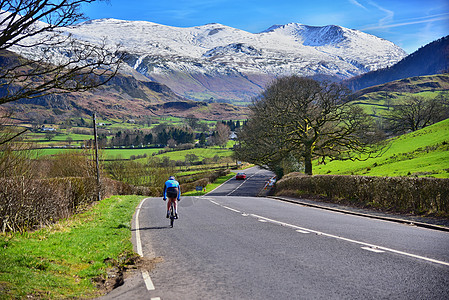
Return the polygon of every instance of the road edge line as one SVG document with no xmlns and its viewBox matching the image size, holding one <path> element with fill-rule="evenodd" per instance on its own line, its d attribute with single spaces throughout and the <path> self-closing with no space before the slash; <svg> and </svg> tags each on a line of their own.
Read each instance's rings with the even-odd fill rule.
<svg viewBox="0 0 449 300">
<path fill-rule="evenodd" d="M 420 227 L 447 232 L 449 232 L 449 227 L 442 226 L 408 220 L 396 218 L 373 215 L 359 212 L 345 210 L 337 208 L 330 207 L 304 202 L 299 199 L 297 200 L 290 199 L 277 196 L 268 196 L 268 198 L 300 205 L 322 209 L 347 214 L 359 216 L 387 221 L 404 224 L 410 225 L 414 225 Z"/>
<path fill-rule="evenodd" d="M 135 221 L 135 226 L 136 250 L 138 255 L 142 257 L 143 257 L 143 252 L 140 234 L 140 230 L 139 217 L 141 209 L 143 204 L 148 198 L 144 198 L 140 203 L 136 210 Z M 148 271 L 141 271 L 142 276 L 145 284 L 148 291 L 155 290 L 155 288 Z"/>
</svg>

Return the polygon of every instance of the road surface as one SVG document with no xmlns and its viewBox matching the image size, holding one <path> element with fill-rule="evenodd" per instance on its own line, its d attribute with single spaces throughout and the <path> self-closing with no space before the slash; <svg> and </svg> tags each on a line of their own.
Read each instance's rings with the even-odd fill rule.
<svg viewBox="0 0 449 300">
<path fill-rule="evenodd" d="M 266 171 L 253 170 L 247 172 L 249 179 L 244 182 L 231 180 L 212 193 L 202 197 L 185 197 L 180 203 L 179 211 L 180 219 L 176 221 L 174 228 L 169 228 L 165 213 L 165 203 L 159 198 L 146 198 L 138 212 L 139 229 L 134 233 L 140 237 L 141 250 L 144 256 L 154 258 L 158 261 L 153 269 L 129 280 L 125 284 L 108 295 L 108 299 L 130 298 L 137 299 L 449 299 L 449 233 L 313 208 L 266 198 L 248 196 L 248 190 L 260 188 L 271 175 Z"/>
</svg>

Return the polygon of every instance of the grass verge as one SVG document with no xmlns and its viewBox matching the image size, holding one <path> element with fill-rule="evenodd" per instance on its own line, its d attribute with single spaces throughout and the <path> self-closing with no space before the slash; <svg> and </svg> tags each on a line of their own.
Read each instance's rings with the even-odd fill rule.
<svg viewBox="0 0 449 300">
<path fill-rule="evenodd" d="M 101 201 L 88 211 L 40 230 L 22 235 L 0 235 L 0 299 L 23 298 L 35 297 L 40 298 L 92 298 L 100 295 L 100 291 L 94 283 L 107 277 L 107 269 L 121 263 L 125 263 L 126 257 L 134 256 L 131 239 L 131 219 L 137 205 L 144 198 L 140 196 L 115 196 Z"/>
<path fill-rule="evenodd" d="M 183 192 L 183 196 L 200 196 L 204 195 L 209 192 L 213 190 L 228 180 L 235 176 L 235 173 L 231 173 L 227 175 L 217 178 L 217 180 L 213 183 L 208 184 L 203 191 L 191 191 L 184 193 Z"/>
</svg>

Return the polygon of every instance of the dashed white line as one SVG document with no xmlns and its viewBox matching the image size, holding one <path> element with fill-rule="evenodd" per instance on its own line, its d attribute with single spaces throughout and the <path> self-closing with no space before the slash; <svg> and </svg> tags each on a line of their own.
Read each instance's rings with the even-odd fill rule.
<svg viewBox="0 0 449 300">
<path fill-rule="evenodd" d="M 378 248 L 365 247 L 361 247 L 361 249 L 362 249 L 373 252 L 378 253 L 384 253 L 385 251 L 377 249 Z"/>
<path fill-rule="evenodd" d="M 149 291 L 155 290 L 155 288 L 150 276 L 148 272 L 149 271 L 142 271 L 142 275 L 147 289 Z"/>
<path fill-rule="evenodd" d="M 258 219 L 259 222 L 267 222 L 291 228 L 295 230 L 300 233 L 315 233 L 315 234 L 329 237 L 360 245 L 362 245 L 362 249 L 378 253 L 385 252 L 389 252 L 414 258 L 447 266 L 449 266 L 448 262 L 438 260 L 397 250 L 381 246 L 371 244 L 347 238 L 314 230 L 306 228 L 283 222 L 275 220 L 254 214 L 250 214 L 242 213 L 242 216 L 250 216 Z M 226 207 L 212 200 L 208 200 L 220 206 Z M 236 212 L 241 213 L 240 211 L 236 210 Z M 225 208 L 230 209 L 229 206 Z"/>
<path fill-rule="evenodd" d="M 240 211 L 226 206 L 222 206 L 222 207 L 232 211 L 234 212 L 241 213 Z"/>
<path fill-rule="evenodd" d="M 248 176 L 247 180 L 245 180 L 236 188 L 227 194 L 227 196 L 229 196 L 237 190 L 248 180 L 263 170 L 260 170 L 256 172 L 249 177 Z"/>
</svg>

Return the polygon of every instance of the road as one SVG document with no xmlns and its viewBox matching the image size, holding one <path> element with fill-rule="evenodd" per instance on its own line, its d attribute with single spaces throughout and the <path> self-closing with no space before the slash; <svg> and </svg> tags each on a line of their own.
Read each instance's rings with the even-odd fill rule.
<svg viewBox="0 0 449 300">
<path fill-rule="evenodd" d="M 141 276 L 136 276 L 108 295 L 108 299 L 130 298 L 137 299 L 364 299 L 449 299 L 449 233 L 312 208 L 267 198 L 244 196 L 251 188 L 257 190 L 270 175 L 266 171 L 248 170 L 248 181 L 243 182 L 231 180 L 212 193 L 202 197 L 185 197 L 180 203 L 179 211 L 180 219 L 176 221 L 174 228 L 169 228 L 165 213 L 164 202 L 159 198 L 147 198 L 138 211 L 140 230 L 134 232 L 139 235 L 143 256 L 157 258 L 155 267 L 148 272 L 149 278 L 144 282 Z"/>
</svg>

